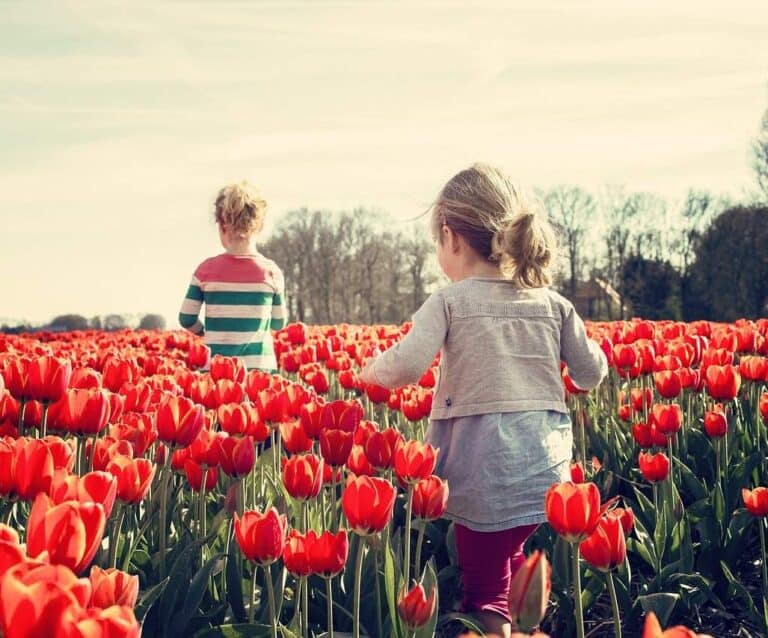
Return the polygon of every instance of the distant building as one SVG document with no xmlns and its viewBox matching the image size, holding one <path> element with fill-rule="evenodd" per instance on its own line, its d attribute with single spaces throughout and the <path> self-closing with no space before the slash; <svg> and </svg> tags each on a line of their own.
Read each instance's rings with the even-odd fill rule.
<svg viewBox="0 0 768 638">
<path fill-rule="evenodd" d="M 588 280 L 577 282 L 575 294 L 570 299 L 580 316 L 586 319 L 599 320 L 608 320 L 619 319 L 628 313 L 626 303 L 622 314 L 621 298 L 618 292 L 603 278 L 593 277 Z"/>
</svg>

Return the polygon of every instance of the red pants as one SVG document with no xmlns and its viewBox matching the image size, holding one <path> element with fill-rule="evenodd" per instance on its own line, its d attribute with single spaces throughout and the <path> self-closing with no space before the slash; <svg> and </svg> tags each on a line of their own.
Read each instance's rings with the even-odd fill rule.
<svg viewBox="0 0 768 638">
<path fill-rule="evenodd" d="M 468 613 L 479 611 L 498 613 L 510 621 L 508 605 L 508 592 L 511 579 L 525 560 L 523 545 L 530 534 L 539 526 L 529 525 L 496 532 L 477 532 L 459 524 L 455 524 L 455 535 L 459 566 L 462 572 L 463 598 L 462 611 Z"/>
</svg>

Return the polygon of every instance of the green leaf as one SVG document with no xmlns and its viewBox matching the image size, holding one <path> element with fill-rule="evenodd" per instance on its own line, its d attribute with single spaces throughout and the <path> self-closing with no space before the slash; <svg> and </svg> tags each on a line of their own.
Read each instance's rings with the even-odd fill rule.
<svg viewBox="0 0 768 638">
<path fill-rule="evenodd" d="M 153 605 L 162 594 L 168 582 L 168 577 L 162 581 L 143 593 L 134 610 L 136 618 L 139 622 L 142 622 Z"/>
<path fill-rule="evenodd" d="M 398 638 L 401 636 L 399 619 L 396 603 L 398 593 L 397 588 L 400 577 L 396 572 L 395 563 L 388 537 L 384 549 L 384 581 L 386 598 L 393 630 L 393 638 Z"/>
<path fill-rule="evenodd" d="M 216 567 L 221 567 L 221 560 L 224 555 L 222 552 L 210 558 L 195 575 L 190 583 L 189 588 L 182 609 L 177 613 L 173 623 L 175 630 L 179 633 L 183 634 L 189 623 L 195 616 L 206 591 L 211 574 Z"/>
<path fill-rule="evenodd" d="M 437 625 L 440 626 L 452 622 L 460 622 L 468 629 L 482 635 L 483 631 L 482 627 L 478 624 L 476 619 L 468 615 L 457 612 L 451 612 L 440 616 L 437 621 Z"/>
<path fill-rule="evenodd" d="M 657 593 L 640 596 L 637 598 L 645 612 L 653 611 L 662 626 L 666 626 L 673 611 L 675 606 L 680 598 L 679 594 L 667 593 Z"/>
<path fill-rule="evenodd" d="M 226 586 L 227 590 L 226 595 L 234 616 L 239 622 L 246 622 L 247 615 L 243 599 L 243 584 L 240 561 L 239 561 L 236 549 L 232 548 L 227 558 L 226 573 Z"/>
</svg>

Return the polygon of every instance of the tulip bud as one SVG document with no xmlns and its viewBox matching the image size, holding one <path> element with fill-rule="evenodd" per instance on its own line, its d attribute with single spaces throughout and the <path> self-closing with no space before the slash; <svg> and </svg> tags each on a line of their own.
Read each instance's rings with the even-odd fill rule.
<svg viewBox="0 0 768 638">
<path fill-rule="evenodd" d="M 521 631 L 528 633 L 539 624 L 546 611 L 551 589 L 551 568 L 543 552 L 536 550 L 528 557 L 515 574 L 510 584 L 508 599 L 510 615 Z"/>
</svg>

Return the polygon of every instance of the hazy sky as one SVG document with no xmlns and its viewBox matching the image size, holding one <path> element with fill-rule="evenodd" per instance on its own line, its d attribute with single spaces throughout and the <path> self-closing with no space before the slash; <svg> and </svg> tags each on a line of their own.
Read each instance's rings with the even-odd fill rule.
<svg viewBox="0 0 768 638">
<path fill-rule="evenodd" d="M 275 216 L 293 207 L 350 208 L 359 205 L 378 206 L 402 221 L 421 212 L 449 176 L 475 159 L 500 164 L 524 184 L 546 186 L 567 182 L 595 189 L 608 182 L 656 192 L 674 203 L 690 186 L 738 195 L 751 186 L 750 148 L 768 99 L 768 2 L 642 1 L 509 2 L 425 2 L 128 3 L 11 2 L 0 5 L 0 316 L 42 321 L 60 313 L 159 312 L 175 319 L 190 274 L 200 260 L 220 250 L 210 215 L 214 194 L 224 183 L 247 178 L 263 188 Z"/>
</svg>

